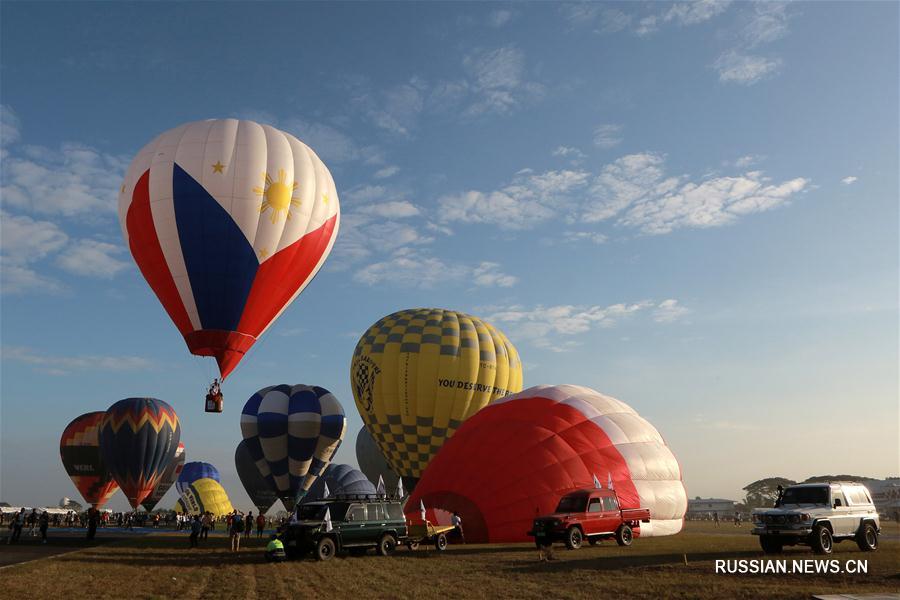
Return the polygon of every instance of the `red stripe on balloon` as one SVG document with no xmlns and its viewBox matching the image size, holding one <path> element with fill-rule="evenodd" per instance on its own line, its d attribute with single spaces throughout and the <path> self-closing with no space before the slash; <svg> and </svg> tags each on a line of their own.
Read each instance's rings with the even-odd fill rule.
<svg viewBox="0 0 900 600">
<path fill-rule="evenodd" d="M 420 499 L 428 510 L 439 509 L 458 512 L 463 520 L 467 540 L 479 542 L 525 542 L 531 539 L 526 535 L 535 516 L 553 513 L 561 496 L 576 489 L 592 488 L 594 474 L 606 488 L 608 474 L 612 476 L 616 493 L 623 508 L 638 508 L 640 501 L 626 462 L 602 428 L 574 407 L 547 398 L 531 397 L 487 406 L 466 421 L 444 445 L 427 467 L 407 504 L 409 518 L 417 519 Z"/>
<path fill-rule="evenodd" d="M 151 212 L 149 192 L 149 169 L 137 181 L 126 217 L 126 229 L 128 233 L 130 250 L 141 272 L 157 296 L 170 317 L 183 335 L 189 333 L 193 328 L 160 245 Z"/>
</svg>

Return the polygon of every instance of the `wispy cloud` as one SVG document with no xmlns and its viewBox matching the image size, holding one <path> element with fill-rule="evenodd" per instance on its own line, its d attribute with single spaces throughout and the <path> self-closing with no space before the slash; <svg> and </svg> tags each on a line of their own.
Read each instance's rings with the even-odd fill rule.
<svg viewBox="0 0 900 600">
<path fill-rule="evenodd" d="M 510 287 L 518 281 L 516 277 L 503 273 L 497 263 L 483 262 L 473 266 L 437 258 L 423 251 L 416 251 L 406 247 L 397 251 L 389 258 L 366 266 L 356 271 L 353 278 L 358 282 L 373 286 L 385 284 L 400 287 L 429 289 L 448 284 L 470 283 L 479 287 Z"/>
<path fill-rule="evenodd" d="M 299 118 L 293 117 L 284 120 L 279 126 L 305 143 L 326 163 L 336 163 L 361 159 L 363 154 L 361 150 L 351 137 L 342 131 L 325 123 L 309 121 Z M 275 124 L 275 120 L 270 118 L 268 122 Z"/>
<path fill-rule="evenodd" d="M 842 183 L 846 185 L 850 185 L 854 183 L 858 180 L 858 178 L 854 176 L 847 176 L 841 180 Z"/>
<path fill-rule="evenodd" d="M 597 127 L 594 131 L 593 142 L 595 146 L 605 149 L 609 149 L 619 144 L 623 141 L 622 134 L 623 126 L 615 124 L 604 124 Z"/>
<path fill-rule="evenodd" d="M 489 25 L 495 28 L 503 27 L 511 21 L 514 15 L 512 11 L 508 9 L 499 9 L 491 11 L 488 20 Z"/>
<path fill-rule="evenodd" d="M 574 164 L 580 164 L 587 156 L 578 148 L 566 146 L 559 146 L 553 150 L 552 155 L 554 156 L 568 158 Z"/>
<path fill-rule="evenodd" d="M 124 269 L 128 267 L 130 263 L 117 257 L 125 254 L 125 249 L 121 246 L 90 239 L 81 239 L 71 245 L 58 255 L 56 263 L 60 268 L 77 275 L 107 279 L 111 278 Z"/>
<path fill-rule="evenodd" d="M 66 375 L 73 371 L 126 371 L 145 370 L 153 368 L 154 363 L 146 358 L 131 356 L 110 356 L 96 355 L 62 356 L 46 355 L 28 347 L 16 346 L 3 346 L 2 351 L 2 359 L 30 365 L 42 372 L 53 375 Z"/>
<path fill-rule="evenodd" d="M 58 292 L 61 288 L 59 282 L 40 274 L 29 266 L 11 262 L 4 256 L 0 256 L 0 290 L 5 295 L 18 295 L 41 292 Z"/>
<path fill-rule="evenodd" d="M 6 265 L 13 264 L 20 265 L 41 260 L 48 255 L 55 253 L 64 247 L 69 240 L 69 236 L 55 224 L 48 221 L 39 221 L 23 215 L 12 215 L 0 209 L 0 250 L 5 259 Z"/>
<path fill-rule="evenodd" d="M 17 142 L 20 138 L 21 122 L 13 109 L 6 105 L 0 104 L 0 147 Z"/>
<path fill-rule="evenodd" d="M 720 81 L 745 85 L 751 85 L 777 72 L 782 64 L 782 60 L 778 58 L 768 58 L 763 56 L 744 54 L 738 50 L 731 50 L 721 55 L 713 64 L 713 68 L 718 72 Z"/>
<path fill-rule="evenodd" d="M 742 23 L 737 34 L 737 43 L 730 49 L 723 52 L 711 65 L 718 73 L 720 81 L 724 83 L 734 83 L 742 85 L 752 85 L 779 72 L 783 65 L 783 60 L 777 56 L 766 56 L 760 53 L 760 46 L 770 43 L 787 35 L 789 28 L 788 4 L 784 2 L 755 2 L 742 5 L 744 9 L 737 20 Z"/>
<path fill-rule="evenodd" d="M 679 304 L 678 300 L 674 299 L 667 299 L 658 304 L 653 313 L 653 320 L 659 323 L 670 323 L 679 320 L 688 314 L 691 310 Z"/>
<path fill-rule="evenodd" d="M 487 113 L 507 114 L 524 102 L 536 99 L 543 95 L 543 85 L 526 79 L 525 56 L 522 50 L 514 46 L 506 46 L 491 50 L 476 49 L 463 59 L 463 67 L 469 79 L 469 87 L 475 98 L 465 111 L 466 116 L 475 116 Z"/>
<path fill-rule="evenodd" d="M 389 178 L 399 172 L 400 168 L 394 165 L 389 166 L 385 167 L 378 170 L 374 173 L 374 178 L 379 179 L 384 179 Z"/>
<path fill-rule="evenodd" d="M 665 14 L 663 21 L 674 21 L 682 25 L 692 25 L 704 22 L 724 12 L 731 5 L 731 0 L 696 0 L 687 2 L 676 2 Z"/>
</svg>

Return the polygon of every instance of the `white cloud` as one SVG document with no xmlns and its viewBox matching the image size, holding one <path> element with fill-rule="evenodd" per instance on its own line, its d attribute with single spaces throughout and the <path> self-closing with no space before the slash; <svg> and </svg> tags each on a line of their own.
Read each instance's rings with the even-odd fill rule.
<svg viewBox="0 0 900 600">
<path fill-rule="evenodd" d="M 365 203 L 382 199 L 388 194 L 388 190 L 384 186 L 378 185 L 364 185 L 351 188 L 342 195 L 353 203 Z"/>
<path fill-rule="evenodd" d="M 633 19 L 632 16 L 620 10 L 614 9 L 606 9 L 602 11 L 601 20 L 601 24 L 599 30 L 602 33 L 616 33 L 630 27 Z"/>
<path fill-rule="evenodd" d="M 640 36 L 645 36 L 654 33 L 658 30 L 658 19 L 657 15 L 649 15 L 639 20 L 638 25 L 635 29 L 635 33 Z"/>
<path fill-rule="evenodd" d="M 787 2 L 755 2 L 751 4 L 752 12 L 747 19 L 742 31 L 742 35 L 748 47 L 752 48 L 758 45 L 771 42 L 786 36 L 789 31 L 788 23 L 789 17 L 787 13 Z"/>
<path fill-rule="evenodd" d="M 584 241 L 590 242 L 596 245 L 600 245 L 605 243 L 608 241 L 608 237 L 602 233 L 589 231 L 563 231 L 561 242 L 566 243 L 576 243 Z"/>
<path fill-rule="evenodd" d="M 664 20 L 667 21 L 676 20 L 682 25 L 691 25 L 701 23 L 710 19 L 720 14 L 726 10 L 731 3 L 731 0 L 696 0 L 688 2 L 676 2 L 665 15 Z"/>
<path fill-rule="evenodd" d="M 15 143 L 20 139 L 21 124 L 19 119 L 11 107 L 6 105 L 0 104 L 0 147 Z"/>
<path fill-rule="evenodd" d="M 392 201 L 375 204 L 369 204 L 356 210 L 359 214 L 394 219 L 412 217 L 420 214 L 419 209 L 413 204 L 407 201 Z"/>
<path fill-rule="evenodd" d="M 722 54 L 713 64 L 713 68 L 718 72 L 720 81 L 728 83 L 737 83 L 743 85 L 753 85 L 765 77 L 773 74 L 779 70 L 783 61 L 779 58 L 767 58 L 762 56 L 745 54 L 737 50 L 731 50 Z"/>
<path fill-rule="evenodd" d="M 372 286 L 385 284 L 400 287 L 429 289 L 444 284 L 456 284 L 469 282 L 479 287 L 510 287 L 517 282 L 517 278 L 502 272 L 498 263 L 483 262 L 473 267 L 465 264 L 442 260 L 423 252 L 416 252 L 409 248 L 401 248 L 387 259 L 366 266 L 358 270 L 353 277 L 355 281 Z"/>
<path fill-rule="evenodd" d="M 89 239 L 80 239 L 57 256 L 56 263 L 60 268 L 77 275 L 100 278 L 112 278 L 115 274 L 129 266 L 129 262 L 120 260 L 113 255 L 124 254 L 124 248 L 116 245 Z"/>
<path fill-rule="evenodd" d="M 847 176 L 841 180 L 842 183 L 846 185 L 850 185 L 854 183 L 858 180 L 858 178 L 854 176 Z"/>
<path fill-rule="evenodd" d="M 501 272 L 499 263 L 491 262 L 483 262 L 473 269 L 472 275 L 476 285 L 484 287 L 511 287 L 519 280 L 514 276 L 508 275 Z"/>
<path fill-rule="evenodd" d="M 55 292 L 60 290 L 61 286 L 57 281 L 41 275 L 28 266 L 11 262 L 4 256 L 0 256 L 0 293 L 7 295 L 17 295 L 35 292 Z"/>
<path fill-rule="evenodd" d="M 553 156 L 568 158 L 575 164 L 582 162 L 587 157 L 579 148 L 564 146 L 559 146 L 551 152 Z"/>
<path fill-rule="evenodd" d="M 609 219 L 640 199 L 656 191 L 664 192 L 677 185 L 677 178 L 665 179 L 663 169 L 664 159 L 661 155 L 650 153 L 642 153 L 624 156 L 603 167 L 591 185 L 588 199 L 584 205 L 582 216 L 586 222 L 595 222 Z"/>
<path fill-rule="evenodd" d="M 425 106 L 425 100 L 428 92 L 426 83 L 418 78 L 413 78 L 408 81 L 378 90 L 370 90 L 363 84 L 354 85 L 352 104 L 364 113 L 375 126 L 379 128 L 401 137 L 411 137 L 417 126 L 419 117 Z"/>
<path fill-rule="evenodd" d="M 130 356 L 111 356 L 93 355 L 71 356 L 54 356 L 41 354 L 31 348 L 16 346 L 4 346 L 2 350 L 2 359 L 31 365 L 43 372 L 55 375 L 65 375 L 72 371 L 122 371 L 145 370 L 153 367 L 153 362 L 145 358 Z"/>
<path fill-rule="evenodd" d="M 679 304 L 677 300 L 673 299 L 667 299 L 658 304 L 656 308 L 653 312 L 653 320 L 659 323 L 668 323 L 676 321 L 688 314 L 690 310 Z"/>
<path fill-rule="evenodd" d="M 764 157 L 757 155 L 746 155 L 737 159 L 732 163 L 734 167 L 741 168 L 745 168 L 753 165 L 761 161 Z"/>
<path fill-rule="evenodd" d="M 622 142 L 622 126 L 615 124 L 605 124 L 597 127 L 594 132 L 593 141 L 594 145 L 604 149 L 608 149 L 614 147 Z"/>
<path fill-rule="evenodd" d="M 112 217 L 116 210 L 118 189 L 128 162 L 123 158 L 105 154 L 86 146 L 65 143 L 59 151 L 34 146 L 24 149 L 25 156 L 9 154 L 3 162 L 3 185 L 0 192 L 6 204 L 42 214 L 59 214 L 67 216 Z"/>
<path fill-rule="evenodd" d="M 357 160 L 361 158 L 361 152 L 358 146 L 348 135 L 329 125 L 319 122 L 312 122 L 297 118 L 290 118 L 285 120 L 281 126 L 284 130 L 294 135 L 310 147 L 325 163 Z"/>
<path fill-rule="evenodd" d="M 477 50 L 464 57 L 463 67 L 471 81 L 469 87 L 475 95 L 475 101 L 464 111 L 467 116 L 475 116 L 486 113 L 507 114 L 525 101 L 538 98 L 543 94 L 543 85 L 525 80 L 525 56 L 521 50 L 513 46 L 507 46 L 492 50 Z"/>
<path fill-rule="evenodd" d="M 489 24 L 493 27 L 497 28 L 502 27 L 508 23 L 509 23 L 513 16 L 513 11 L 506 9 L 499 9 L 491 12 L 489 16 Z"/>
<path fill-rule="evenodd" d="M 600 13 L 602 7 L 599 3 L 587 2 L 578 2 L 574 3 L 569 3 L 561 4 L 559 9 L 564 18 L 573 26 L 582 26 L 592 23 Z"/>
<path fill-rule="evenodd" d="M 377 179 L 383 179 L 391 177 L 400 171 L 399 167 L 393 165 L 382 168 L 375 172 L 374 177 Z"/>
<path fill-rule="evenodd" d="M 57 252 L 68 242 L 68 237 L 56 224 L 46 221 L 37 221 L 27 216 L 20 216 L 12 215 L 4 211 L 0 211 L 0 249 L 3 255 L 5 268 L 11 264 L 20 265 L 40 260 L 49 254 Z"/>
</svg>

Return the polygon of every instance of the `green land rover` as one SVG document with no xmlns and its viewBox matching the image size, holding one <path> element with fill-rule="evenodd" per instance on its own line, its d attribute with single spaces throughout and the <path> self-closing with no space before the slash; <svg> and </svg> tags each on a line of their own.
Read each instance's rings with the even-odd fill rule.
<svg viewBox="0 0 900 600">
<path fill-rule="evenodd" d="M 300 505 L 294 519 L 284 527 L 281 537 L 289 558 L 306 556 L 311 551 L 318 560 L 328 560 L 338 552 L 346 551 L 352 554 L 364 554 L 369 548 L 375 548 L 378 554 L 384 556 L 391 555 L 400 541 L 406 539 L 408 534 L 406 522 L 400 501 L 361 497 L 336 497 Z"/>
</svg>

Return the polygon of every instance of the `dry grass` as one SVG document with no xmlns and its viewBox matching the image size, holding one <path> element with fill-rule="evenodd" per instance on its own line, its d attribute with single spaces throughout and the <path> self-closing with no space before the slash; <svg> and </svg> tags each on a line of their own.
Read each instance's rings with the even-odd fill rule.
<svg viewBox="0 0 900 600">
<path fill-rule="evenodd" d="M 374 556 L 338 558 L 322 563 L 309 560 L 273 565 L 262 562 L 262 542 L 253 541 L 238 554 L 229 553 L 225 538 L 211 538 L 203 549 L 188 550 L 186 536 L 163 534 L 125 540 L 49 559 L 0 570 L 0 596 L 7 598 L 214 598 L 218 599 L 293 598 L 502 598 L 592 597 L 691 598 L 808 598 L 812 593 L 895 592 L 900 586 L 900 548 L 895 524 L 891 524 L 877 553 L 861 553 L 851 541 L 837 545 L 833 559 L 868 559 L 868 575 L 715 575 L 715 559 L 762 559 L 756 540 L 747 530 L 724 525 L 717 529 L 706 524 L 689 523 L 685 532 L 675 537 L 639 540 L 629 549 L 607 543 L 570 552 L 559 548 L 557 562 L 539 563 L 532 545 L 453 545 L 444 555 L 401 549 L 391 559 Z M 786 560 L 814 558 L 807 550 L 798 548 L 785 551 Z"/>
</svg>

